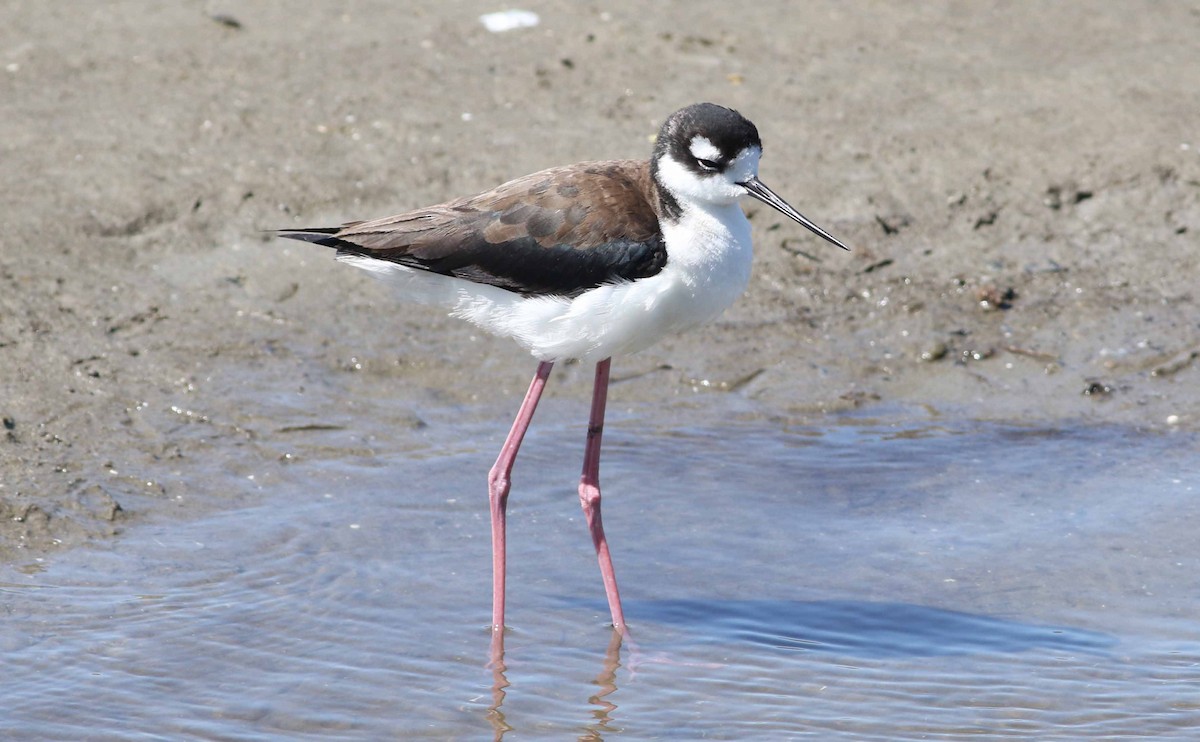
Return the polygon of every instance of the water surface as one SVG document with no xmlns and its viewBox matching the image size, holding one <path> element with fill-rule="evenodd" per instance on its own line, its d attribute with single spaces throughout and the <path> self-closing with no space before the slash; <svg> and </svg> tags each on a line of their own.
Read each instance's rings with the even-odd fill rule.
<svg viewBox="0 0 1200 742">
<path fill-rule="evenodd" d="M 1194 738 L 1200 731 L 1200 634 L 1196 620 L 1200 559 L 1197 439 L 1189 434 L 1151 435 L 1124 428 L 1026 428 L 944 420 L 843 418 L 815 427 L 730 412 L 724 425 L 719 394 L 701 424 L 674 415 L 671 405 L 612 413 L 603 461 L 604 514 L 634 640 L 615 641 L 575 491 L 583 435 L 575 400 L 548 400 L 518 462 L 510 505 L 509 631 L 503 666 L 488 668 L 490 561 L 484 478 L 506 423 L 435 423 L 405 432 L 407 450 L 373 448 L 345 429 L 315 427 L 279 432 L 294 456 L 249 473 L 234 466 L 198 481 L 224 490 L 221 507 L 198 519 L 151 518 L 115 539 L 0 572 L 5 623 L 0 688 L 5 700 L 0 735 L 7 739 L 295 739 L 608 738 L 729 739 Z"/>
</svg>

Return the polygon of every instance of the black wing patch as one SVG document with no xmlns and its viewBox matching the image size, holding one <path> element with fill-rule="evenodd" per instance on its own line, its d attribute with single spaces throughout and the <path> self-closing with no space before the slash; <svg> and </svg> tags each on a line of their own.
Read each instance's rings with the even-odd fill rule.
<svg viewBox="0 0 1200 742">
<path fill-rule="evenodd" d="M 572 298 L 588 290 L 604 284 L 647 278 L 660 272 L 667 261 L 666 245 L 660 234 L 647 241 L 617 240 L 581 250 L 569 245 L 544 247 L 532 237 L 524 237 L 501 243 L 490 243 L 480 237 L 471 240 L 449 254 L 437 258 L 423 259 L 411 254 L 388 255 L 387 259 L 402 265 L 501 288 L 526 295 L 552 295 Z M 338 255 L 359 255 L 380 259 L 379 253 L 335 236 L 339 228 L 281 232 L 282 236 L 338 249 Z"/>
<path fill-rule="evenodd" d="M 649 241 L 615 240 L 584 250 L 565 245 L 543 247 L 530 236 L 495 245 L 481 241 L 454 254 L 419 266 L 433 271 L 499 287 L 523 294 L 573 296 L 606 283 L 629 281 L 656 275 L 666 263 L 666 247 L 660 235 Z"/>
</svg>

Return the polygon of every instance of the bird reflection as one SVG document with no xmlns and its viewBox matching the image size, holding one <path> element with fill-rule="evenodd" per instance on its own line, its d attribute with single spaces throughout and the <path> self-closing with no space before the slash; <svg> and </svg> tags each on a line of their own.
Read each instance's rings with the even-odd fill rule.
<svg viewBox="0 0 1200 742">
<path fill-rule="evenodd" d="M 578 739 L 589 741 L 603 741 L 605 733 L 619 731 L 611 726 L 617 706 L 607 698 L 617 690 L 616 674 L 621 665 L 620 659 L 623 642 L 630 639 L 630 647 L 634 646 L 627 632 L 613 628 L 600 670 L 591 682 L 598 690 L 586 699 L 591 708 L 589 714 L 592 720 Z M 497 631 L 492 634 L 489 664 L 492 674 L 491 694 L 492 698 L 486 717 L 493 730 L 493 738 L 498 742 L 503 739 L 504 735 L 515 728 L 508 723 L 502 708 L 510 683 L 506 675 L 507 667 L 504 661 L 504 645 L 503 632 Z"/>
<path fill-rule="evenodd" d="M 606 698 L 617 690 L 615 679 L 617 670 L 620 665 L 620 649 L 626 636 L 623 632 L 613 629 L 601 671 L 592 682 L 600 689 L 588 699 L 588 703 L 596 707 L 592 712 L 595 721 L 589 726 L 587 733 L 581 736 L 580 740 L 603 740 L 602 732 L 613 731 L 609 725 L 612 720 L 612 715 L 618 707 Z"/>
<path fill-rule="evenodd" d="M 503 630 L 492 632 L 492 637 L 489 666 L 492 672 L 492 683 L 491 690 L 492 702 L 488 709 L 487 718 L 493 730 L 494 738 L 497 742 L 502 739 L 505 733 L 513 730 L 512 726 L 508 724 L 501 708 L 506 694 L 505 690 L 510 684 L 505 674 L 507 668 L 503 660 Z"/>
</svg>

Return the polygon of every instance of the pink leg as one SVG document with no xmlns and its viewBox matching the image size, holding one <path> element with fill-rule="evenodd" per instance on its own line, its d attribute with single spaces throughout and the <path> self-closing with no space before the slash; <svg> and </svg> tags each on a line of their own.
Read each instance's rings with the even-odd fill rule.
<svg viewBox="0 0 1200 742">
<path fill-rule="evenodd" d="M 489 473 L 489 496 L 491 516 L 493 554 L 493 599 L 492 626 L 493 632 L 503 633 L 505 612 L 506 542 L 506 507 L 511 481 L 511 471 L 521 443 L 532 418 L 553 366 L 552 362 L 541 362 L 533 379 L 496 462 Z"/>
<path fill-rule="evenodd" d="M 601 515 L 601 494 L 599 484 L 599 460 L 611 359 L 605 359 L 597 364 L 583 469 L 579 487 L 579 495 L 596 551 L 612 618 L 614 628 L 623 634 L 627 630 L 611 558 L 603 529 Z"/>
</svg>

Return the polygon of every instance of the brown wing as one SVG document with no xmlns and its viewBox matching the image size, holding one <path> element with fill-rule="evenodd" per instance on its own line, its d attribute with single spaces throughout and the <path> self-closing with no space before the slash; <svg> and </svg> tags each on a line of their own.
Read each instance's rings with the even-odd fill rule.
<svg viewBox="0 0 1200 742">
<path fill-rule="evenodd" d="M 338 229 L 299 230 L 284 235 L 338 248 L 339 252 L 365 255 L 525 293 L 573 295 L 604 283 L 646 277 L 659 272 L 667 259 L 656 210 L 646 195 L 653 192 L 647 163 L 637 160 L 584 163 L 547 170 L 516 179 L 479 195 L 383 219 L 349 223 Z"/>
</svg>

